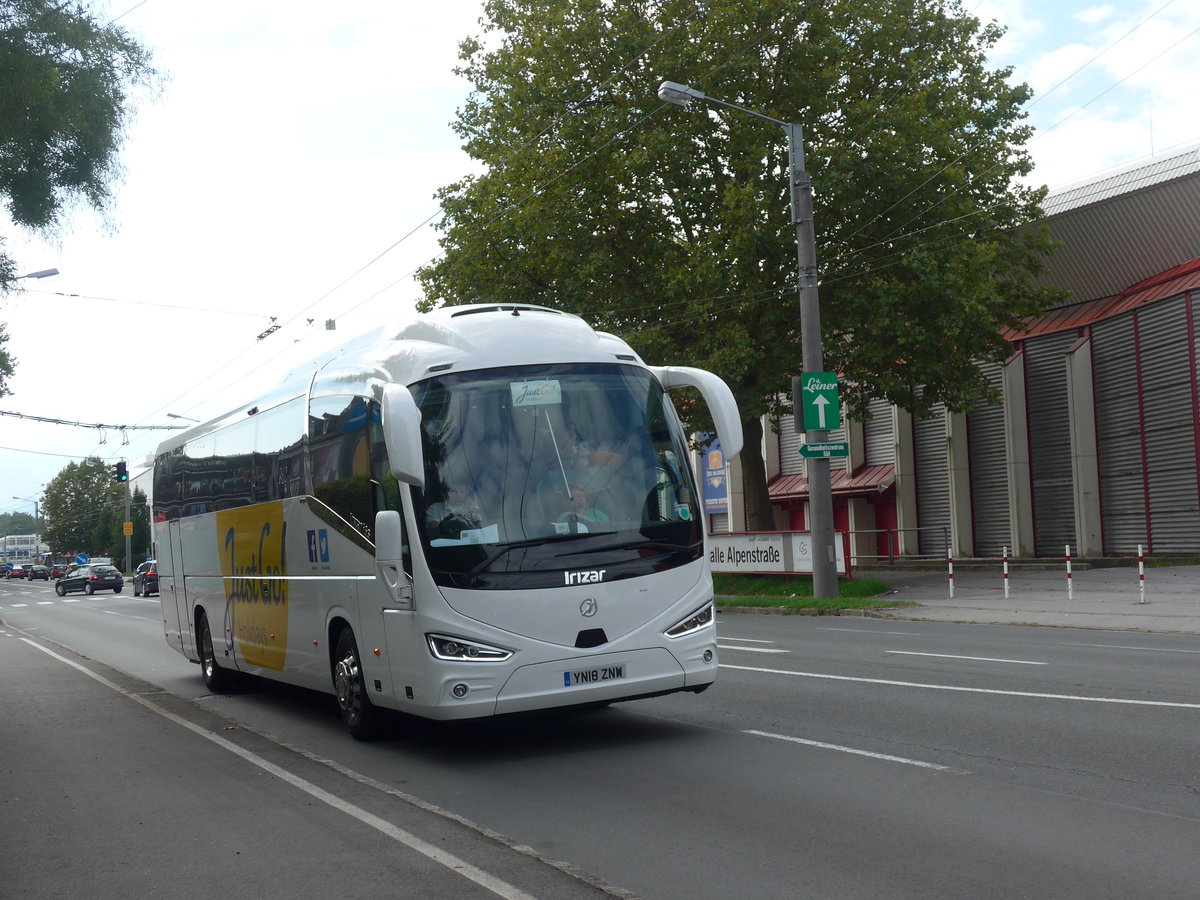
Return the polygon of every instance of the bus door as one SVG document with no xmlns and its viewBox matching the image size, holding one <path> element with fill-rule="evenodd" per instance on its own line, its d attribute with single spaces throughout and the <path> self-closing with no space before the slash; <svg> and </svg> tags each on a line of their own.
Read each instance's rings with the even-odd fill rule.
<svg viewBox="0 0 1200 900">
<path fill-rule="evenodd" d="M 180 524 L 180 520 L 171 520 L 168 524 L 166 551 L 169 556 L 166 566 L 160 559 L 160 593 L 169 643 L 190 659 L 197 659 L 190 620 L 190 607 L 186 596 L 184 562 Z M 164 572 L 170 572 L 169 588 L 163 591 L 162 582 Z"/>
</svg>

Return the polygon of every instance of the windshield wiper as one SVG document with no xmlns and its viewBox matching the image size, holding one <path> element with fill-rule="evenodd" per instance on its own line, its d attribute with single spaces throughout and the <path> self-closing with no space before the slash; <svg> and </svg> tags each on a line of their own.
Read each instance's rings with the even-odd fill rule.
<svg viewBox="0 0 1200 900">
<path fill-rule="evenodd" d="M 468 579 L 474 579 L 477 575 L 486 570 L 495 562 L 513 550 L 541 546 L 550 542 L 556 538 L 539 538 L 516 542 L 505 545 L 462 574 Z"/>
<path fill-rule="evenodd" d="M 589 549 L 576 550 L 564 553 L 556 554 L 557 557 L 591 554 L 613 550 L 636 549 L 650 549 L 671 552 L 690 551 L 694 547 L 690 545 L 682 545 L 659 541 L 649 540 L 641 541 L 626 541 L 615 544 L 605 544 L 599 547 L 593 546 Z"/>
</svg>

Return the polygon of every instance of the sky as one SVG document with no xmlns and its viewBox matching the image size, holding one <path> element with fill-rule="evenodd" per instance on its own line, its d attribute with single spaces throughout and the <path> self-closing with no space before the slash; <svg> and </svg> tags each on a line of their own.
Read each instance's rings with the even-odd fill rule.
<svg viewBox="0 0 1200 900">
<path fill-rule="evenodd" d="M 140 102 L 121 154 L 123 174 L 107 214 L 76 209 L 54 236 L 29 235 L 0 220 L 0 232 L 21 273 L 58 267 L 58 277 L 24 281 L 25 291 L 0 300 L 0 314 L 17 367 L 0 412 L 83 423 L 77 427 L 0 414 L 0 512 L 32 512 L 46 485 L 67 463 L 92 455 L 129 462 L 132 476 L 142 472 L 169 427 L 220 415 L 270 387 L 286 369 L 370 327 L 410 311 L 421 293 L 411 274 L 438 255 L 435 191 L 478 170 L 450 126 L 470 87 L 453 73 L 460 40 L 480 33 L 481 0 L 364 0 L 335 4 L 306 0 L 110 0 L 91 9 L 118 22 L 150 49 L 166 78 L 158 95 Z M 1200 142 L 1200 4 L 1192 0 L 1117 0 L 1107 3 L 1054 0 L 962 0 L 965 10 L 1009 29 L 991 57 L 1035 90 L 1027 111 L 1036 133 L 1028 148 L 1037 163 L 1031 181 L 1060 189 L 1187 150 Z M 688 73 L 663 73 L 665 79 L 687 81 Z"/>
</svg>

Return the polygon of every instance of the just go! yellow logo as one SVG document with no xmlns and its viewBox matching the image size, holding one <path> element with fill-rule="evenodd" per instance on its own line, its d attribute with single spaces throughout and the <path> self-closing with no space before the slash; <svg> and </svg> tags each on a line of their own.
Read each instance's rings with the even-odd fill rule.
<svg viewBox="0 0 1200 900">
<path fill-rule="evenodd" d="M 288 592 L 286 546 L 286 526 L 282 501 L 217 512 L 217 525 L 220 563 L 228 606 L 228 624 L 243 658 L 248 664 L 281 671 L 285 665 L 288 628 Z"/>
</svg>

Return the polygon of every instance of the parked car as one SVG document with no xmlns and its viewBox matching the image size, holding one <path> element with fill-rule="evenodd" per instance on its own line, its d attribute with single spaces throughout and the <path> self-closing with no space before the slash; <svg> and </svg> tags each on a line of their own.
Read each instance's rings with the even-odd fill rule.
<svg viewBox="0 0 1200 900">
<path fill-rule="evenodd" d="M 26 574 L 26 570 L 22 565 L 14 564 L 11 569 L 8 570 L 7 574 L 7 578 L 11 579 L 18 578 L 24 578 Z"/>
<path fill-rule="evenodd" d="M 134 596 L 140 596 L 159 593 L 157 566 L 156 561 L 148 561 L 140 564 L 134 574 L 133 579 Z"/>
<path fill-rule="evenodd" d="M 111 565 L 89 565 L 79 567 L 70 573 L 58 579 L 56 583 L 56 593 L 61 596 L 74 591 L 82 591 L 89 595 L 98 590 L 111 590 L 115 593 L 120 593 L 125 585 L 121 572 Z"/>
<path fill-rule="evenodd" d="M 34 565 L 29 568 L 27 577 L 30 581 L 39 579 L 49 581 L 50 577 L 50 572 L 49 568 L 43 565 Z"/>
</svg>

